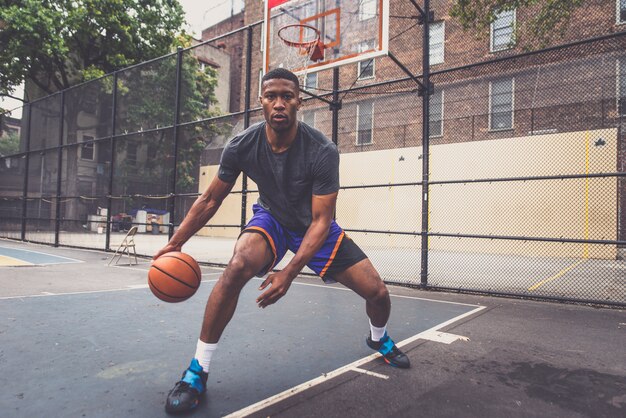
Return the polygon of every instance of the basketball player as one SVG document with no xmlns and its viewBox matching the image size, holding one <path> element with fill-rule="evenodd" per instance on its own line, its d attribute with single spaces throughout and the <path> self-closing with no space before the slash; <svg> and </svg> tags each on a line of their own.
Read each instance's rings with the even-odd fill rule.
<svg viewBox="0 0 626 418">
<path fill-rule="evenodd" d="M 261 103 L 265 121 L 252 126 L 232 139 L 223 151 L 218 172 L 207 189 L 195 202 L 168 244 L 155 255 L 154 259 L 170 251 L 181 251 L 183 244 L 210 220 L 232 189 L 238 176 L 242 171 L 257 184 L 260 196 L 253 208 L 253 216 L 237 240 L 232 257 L 209 296 L 195 355 L 181 379 L 168 394 L 165 407 L 167 412 L 183 412 L 195 408 L 205 390 L 211 359 L 223 331 L 233 316 L 242 287 L 253 277 L 269 274 L 258 289 L 262 292 L 255 301 L 261 309 L 275 303 L 286 294 L 292 282 L 304 267 L 308 266 L 326 282 L 338 281 L 364 298 L 371 331 L 365 342 L 369 347 L 380 352 L 387 363 L 395 367 L 410 368 L 410 360 L 399 350 L 387 334 L 386 328 L 391 306 L 388 290 L 367 256 L 343 231 L 333 219 L 339 187 L 339 155 L 336 146 L 320 132 L 296 120 L 301 103 L 298 78 L 286 69 L 278 68 L 267 73 L 262 79 Z M 271 272 L 289 249 L 296 255 L 280 272 Z"/>
</svg>

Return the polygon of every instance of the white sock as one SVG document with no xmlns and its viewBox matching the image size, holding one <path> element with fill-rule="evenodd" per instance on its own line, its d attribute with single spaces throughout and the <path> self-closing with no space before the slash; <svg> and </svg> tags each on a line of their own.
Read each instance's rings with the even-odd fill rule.
<svg viewBox="0 0 626 418">
<path fill-rule="evenodd" d="M 376 327 L 372 324 L 370 319 L 370 323 L 371 337 L 372 341 L 380 341 L 383 337 L 385 335 L 386 329 L 386 325 L 382 327 Z"/>
<path fill-rule="evenodd" d="M 211 358 L 214 352 L 217 348 L 217 343 L 213 344 L 205 343 L 199 339 L 198 339 L 196 352 L 195 357 L 198 361 L 202 368 L 204 372 L 208 373 L 210 364 Z"/>
</svg>

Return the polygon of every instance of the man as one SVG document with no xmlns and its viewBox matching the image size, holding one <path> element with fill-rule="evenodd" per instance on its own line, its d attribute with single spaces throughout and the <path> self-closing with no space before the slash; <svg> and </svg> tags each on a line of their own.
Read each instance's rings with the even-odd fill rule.
<svg viewBox="0 0 626 418">
<path fill-rule="evenodd" d="M 367 257 L 333 220 L 339 185 L 339 156 L 336 146 L 320 132 L 296 120 L 302 101 L 297 77 L 289 71 L 281 68 L 268 72 L 262 79 L 262 93 L 260 98 L 265 120 L 234 137 L 223 150 L 218 173 L 207 189 L 195 202 L 168 244 L 155 255 L 154 259 L 170 251 L 181 251 L 182 245 L 210 220 L 232 188 L 242 170 L 257 184 L 260 198 L 253 208 L 254 215 L 237 240 L 233 255 L 209 296 L 195 355 L 189 367 L 167 397 L 166 412 L 185 412 L 197 406 L 201 395 L 205 391 L 211 357 L 223 331 L 233 316 L 241 289 L 253 277 L 270 273 L 258 289 L 264 291 L 255 301 L 262 309 L 275 303 L 286 294 L 292 282 L 306 265 L 327 282 L 338 281 L 364 298 L 370 323 L 370 336 L 365 340 L 370 347 L 381 352 L 385 361 L 395 367 L 410 368 L 409 358 L 400 351 L 386 333 L 386 326 L 390 313 L 390 298 L 385 285 Z M 288 248 L 296 255 L 280 272 L 271 273 L 273 268 L 283 257 Z"/>
</svg>

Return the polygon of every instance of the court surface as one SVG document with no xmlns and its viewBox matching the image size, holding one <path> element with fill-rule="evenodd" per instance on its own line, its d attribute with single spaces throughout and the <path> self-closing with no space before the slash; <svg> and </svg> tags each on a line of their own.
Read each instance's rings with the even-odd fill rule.
<svg viewBox="0 0 626 418">
<path fill-rule="evenodd" d="M 243 290 L 235 317 L 225 332 L 212 364 L 206 399 L 194 416 L 404 416 L 621 416 L 626 407 L 626 361 L 622 353 L 626 342 L 626 316 L 623 311 L 431 292 L 391 287 L 393 309 L 389 332 L 410 357 L 413 367 L 408 371 L 387 367 L 364 343 L 368 328 L 361 299 L 341 286 L 326 286 L 318 279 L 304 277 L 295 281 L 281 302 L 262 311 L 254 303 L 261 281 L 255 279 Z M 165 416 L 163 401 L 193 355 L 205 301 L 221 271 L 203 267 L 203 282 L 196 296 L 185 302 L 171 305 L 157 300 L 146 287 L 147 259 L 132 267 L 105 265 L 112 254 L 37 246 L 3 241 L 1 246 L 76 259 L 82 263 L 0 268 L 0 362 L 2 366 L 0 404 L 3 416 L 108 417 L 117 416 L 150 417 Z"/>
<path fill-rule="evenodd" d="M 67 263 L 79 263 L 82 261 L 70 258 L 58 256 L 39 251 L 9 247 L 5 246 L 0 246 L 0 267 L 5 266 L 16 266 L 39 265 L 64 264 Z"/>
</svg>

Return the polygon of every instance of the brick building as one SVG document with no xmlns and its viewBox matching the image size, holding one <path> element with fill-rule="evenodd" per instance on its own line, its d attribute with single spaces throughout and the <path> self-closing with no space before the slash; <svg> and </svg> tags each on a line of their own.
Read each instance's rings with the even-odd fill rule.
<svg viewBox="0 0 626 418">
<path fill-rule="evenodd" d="M 625 106 L 618 107 L 626 92 L 626 39 L 622 37 L 603 43 L 599 50 L 595 44 L 584 44 L 547 54 L 527 54 L 511 61 L 488 62 L 525 53 L 529 42 L 515 43 L 513 28 L 535 10 L 505 12 L 492 26 L 489 35 L 481 38 L 465 31 L 448 14 L 451 2 L 447 0 L 433 0 L 430 5 L 436 19 L 431 24 L 431 70 L 436 93 L 431 98 L 431 136 L 436 143 L 494 139 L 540 133 L 564 132 L 603 126 L 625 113 Z M 361 120 L 353 126 L 342 126 L 339 144 L 342 152 L 372 150 L 421 144 L 421 99 L 413 93 L 417 86 L 412 81 L 368 89 L 363 87 L 406 78 L 406 74 L 388 57 L 376 58 L 367 71 L 361 72 L 367 63 L 346 65 L 340 69 L 340 89 L 354 88 L 361 89 L 361 94 L 346 94 L 343 103 L 341 120 Z M 576 12 L 562 38 L 555 38 L 554 44 L 563 45 L 626 30 L 624 6 L 622 0 L 592 0 Z M 390 0 L 390 51 L 415 74 L 420 75 L 422 66 L 421 28 L 412 17 L 418 12 L 408 0 Z M 258 82 L 262 67 L 262 50 L 261 28 L 257 29 L 253 43 L 251 92 L 253 99 L 260 88 Z M 307 88 L 319 95 L 326 93 L 332 88 L 332 71 L 327 70 L 308 75 Z M 330 121 L 327 104 L 319 103 L 304 107 L 303 116 L 328 133 L 325 124 Z M 244 25 L 254 24 L 263 18 L 264 1 L 248 0 L 244 12 Z M 611 59 L 615 65 L 600 66 L 599 60 Z M 606 89 L 611 83 L 616 90 Z"/>
<path fill-rule="evenodd" d="M 242 104 L 241 99 L 241 87 L 245 69 L 242 66 L 242 57 L 245 53 L 244 48 L 244 32 L 238 32 L 233 35 L 227 36 L 221 36 L 236 30 L 242 27 L 244 23 L 244 12 L 240 12 L 202 31 L 201 40 L 205 41 L 216 38 L 216 41 L 211 43 L 218 47 L 230 56 L 229 76 L 230 78 L 230 100 L 229 107 L 223 110 L 233 113 L 238 112 L 241 108 Z"/>
<path fill-rule="evenodd" d="M 483 37 L 463 30 L 458 22 L 449 16 L 451 0 L 433 0 L 430 5 L 435 17 L 430 26 L 430 70 L 435 88 L 430 100 L 430 143 L 435 165 L 431 165 L 431 180 L 472 178 L 477 175 L 509 178 L 547 175 L 584 175 L 592 170 L 602 173 L 624 172 L 624 126 L 626 119 L 626 6 L 622 0 L 590 0 L 574 14 L 562 36 L 555 36 L 549 49 L 533 51 L 531 41 L 515 40 L 515 28 L 524 24 L 536 9 L 502 12 Z M 337 144 L 342 154 L 342 166 L 351 167 L 341 184 L 364 184 L 363 161 L 368 160 L 385 172 L 375 183 L 402 182 L 399 168 L 386 172 L 382 165 L 421 158 L 422 134 L 422 99 L 417 93 L 417 84 L 389 56 L 339 67 L 340 107 Z M 465 201 L 483 202 L 476 208 L 459 208 L 458 219 L 474 214 L 481 219 L 490 215 L 477 211 L 486 207 L 503 209 L 494 199 L 506 201 L 510 216 L 531 219 L 541 213 L 543 223 L 532 232 L 524 222 L 514 229 L 511 222 L 502 222 L 497 231 L 480 222 L 465 229 L 474 234 L 527 235 L 547 236 L 552 231 L 560 231 L 558 236 L 579 239 L 626 239 L 626 233 L 626 198 L 620 177 L 613 177 L 590 192 L 590 180 L 581 180 L 565 193 L 574 196 L 583 193 L 587 196 L 575 220 L 563 216 L 557 221 L 545 213 L 567 213 L 567 198 L 554 202 L 554 191 L 545 186 L 531 192 L 538 203 L 534 213 L 527 208 L 529 196 L 516 186 L 511 185 L 498 196 L 467 195 Z M 390 0 L 389 51 L 416 76 L 422 73 L 422 27 L 415 18 L 419 11 L 407 0 Z M 262 24 L 264 0 L 247 0 L 242 25 L 252 27 L 251 84 L 251 106 L 256 108 L 264 51 Z M 307 99 L 300 114 L 303 120 L 331 136 L 332 115 L 327 104 L 317 99 Z M 330 99 L 333 82 L 333 70 L 324 70 L 307 76 L 303 83 L 307 90 Z M 420 181 L 419 163 L 415 161 L 405 181 Z M 358 228 L 361 221 L 338 208 L 346 223 Z M 461 154 L 459 159 L 451 158 L 447 167 L 438 149 Z M 437 223 L 433 217 L 434 231 L 453 224 L 451 217 Z M 389 218 L 404 220 L 406 210 L 396 208 Z M 483 168 L 479 174 L 472 171 L 471 159 Z M 252 122 L 262 119 L 260 112 L 252 112 Z M 527 161 L 527 167 L 514 168 L 518 161 Z M 349 158 L 351 153 L 363 153 L 359 160 Z M 244 50 L 241 67 L 245 71 L 247 58 Z M 355 7 L 366 7 L 372 1 L 362 1 Z M 241 83 L 238 91 L 244 96 L 246 87 Z M 569 230 L 569 224 L 588 226 Z M 377 200 L 372 190 L 367 199 Z M 414 224 L 419 225 L 419 214 L 415 214 Z M 496 146 L 494 139 L 508 146 Z M 491 215 L 507 217 L 501 211 Z M 452 204 L 441 210 L 450 212 Z M 533 148 L 518 148 L 517 143 Z M 575 156 L 566 151 L 577 149 Z M 239 110 L 245 109 L 241 100 Z M 437 171 L 443 166 L 447 172 Z"/>
</svg>

